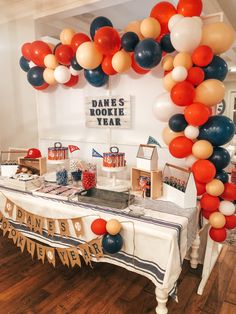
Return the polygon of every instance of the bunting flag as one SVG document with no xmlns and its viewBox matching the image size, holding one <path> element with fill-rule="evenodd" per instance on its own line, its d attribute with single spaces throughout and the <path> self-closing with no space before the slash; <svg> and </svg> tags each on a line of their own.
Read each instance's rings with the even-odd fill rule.
<svg viewBox="0 0 236 314">
<path fill-rule="evenodd" d="M 157 140 L 151 136 L 149 136 L 147 143 L 148 144 L 154 144 L 160 147 L 161 149 L 161 146 Z"/>
<path fill-rule="evenodd" d="M 46 247 L 38 243 L 36 243 L 37 254 L 38 260 L 42 260 L 43 265 L 44 263 L 46 251 Z"/>
<path fill-rule="evenodd" d="M 83 228 L 82 219 L 80 218 L 76 218 L 72 219 L 72 222 L 76 236 L 79 237 L 82 235 L 83 235 Z"/>
<path fill-rule="evenodd" d="M 93 240 L 88 243 L 90 249 L 93 255 L 95 255 L 95 256 L 97 260 L 102 257 L 103 257 L 102 243 L 102 239 L 100 238 L 98 238 Z"/>
<path fill-rule="evenodd" d="M 11 226 L 10 225 L 8 238 L 13 240 L 13 243 L 16 244 L 17 242 L 18 236 L 18 232 L 14 229 L 16 228 L 14 228 Z"/>
<path fill-rule="evenodd" d="M 35 250 L 36 243 L 30 239 L 28 237 L 27 240 L 26 245 L 28 253 L 31 254 L 32 259 L 33 259 Z"/>
<path fill-rule="evenodd" d="M 92 149 L 92 157 L 104 158 L 103 157 L 103 156 L 94 149 Z"/>
<path fill-rule="evenodd" d="M 20 207 L 16 206 L 16 222 L 17 220 L 20 224 L 24 223 L 25 219 L 25 211 Z"/>
<path fill-rule="evenodd" d="M 54 266 L 55 269 L 55 249 L 50 247 L 46 247 L 46 255 L 48 262 Z"/>
<path fill-rule="evenodd" d="M 69 227 L 68 223 L 66 219 L 59 219 L 58 221 L 60 233 L 62 236 L 66 236 L 66 237 L 70 235 Z"/>
<path fill-rule="evenodd" d="M 68 147 L 71 154 L 73 152 L 76 151 L 81 149 L 77 146 L 73 145 L 68 145 Z"/>
<path fill-rule="evenodd" d="M 81 267 L 81 262 L 79 253 L 77 248 L 69 248 L 71 249 L 67 249 L 67 253 L 70 261 L 71 266 L 74 267 L 75 265 L 79 265 L 77 266 Z"/>
<path fill-rule="evenodd" d="M 83 258 L 87 266 L 89 264 L 91 267 L 91 255 L 89 247 L 90 246 L 86 243 L 82 244 L 81 245 L 80 243 L 79 248 L 82 253 Z"/>
<path fill-rule="evenodd" d="M 8 221 L 5 217 L 3 217 L 2 222 L 2 224 L 3 236 L 7 235 L 6 234 L 9 230 L 10 225 Z"/>
<path fill-rule="evenodd" d="M 6 197 L 5 209 L 4 211 L 10 216 L 8 217 L 12 217 L 12 215 L 14 207 L 14 203 L 10 200 L 7 198 Z"/>
<path fill-rule="evenodd" d="M 39 232 L 42 236 L 43 232 L 44 221 L 43 217 L 35 215 L 34 216 L 34 222 L 33 224 L 34 232 Z"/>
<path fill-rule="evenodd" d="M 53 237 L 56 231 L 55 221 L 56 220 L 52 219 L 47 218 L 47 226 L 48 236 L 52 236 Z"/>
<path fill-rule="evenodd" d="M 63 248 L 57 248 L 57 252 L 60 258 L 63 265 L 65 266 L 65 265 L 69 267 L 69 259 L 67 253 L 67 249 Z"/>
<path fill-rule="evenodd" d="M 22 253 L 23 253 L 25 246 L 26 242 L 26 238 L 23 234 L 19 233 L 17 240 L 17 247 L 20 247 Z"/>
<path fill-rule="evenodd" d="M 27 212 L 26 213 L 26 224 L 28 228 L 32 231 L 33 230 L 34 222 L 34 215 Z"/>
</svg>

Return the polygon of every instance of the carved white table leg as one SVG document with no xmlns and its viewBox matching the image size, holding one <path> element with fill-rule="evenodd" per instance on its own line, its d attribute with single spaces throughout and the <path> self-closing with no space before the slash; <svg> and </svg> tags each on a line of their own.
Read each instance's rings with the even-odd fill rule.
<svg viewBox="0 0 236 314">
<path fill-rule="evenodd" d="M 192 248 L 190 256 L 191 257 L 190 260 L 191 268 L 196 269 L 198 265 L 199 252 L 200 242 L 200 237 L 198 233 L 192 245 Z"/>
<path fill-rule="evenodd" d="M 168 308 L 167 310 L 166 304 L 168 300 L 168 293 L 167 289 L 161 289 L 156 287 L 156 299 L 158 303 L 157 307 L 156 308 L 156 313 L 159 314 L 167 314 L 168 312 Z"/>
</svg>

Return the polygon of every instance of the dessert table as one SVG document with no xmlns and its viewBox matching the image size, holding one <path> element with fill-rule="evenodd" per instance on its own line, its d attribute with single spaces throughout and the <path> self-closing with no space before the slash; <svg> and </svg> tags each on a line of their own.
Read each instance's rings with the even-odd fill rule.
<svg viewBox="0 0 236 314">
<path fill-rule="evenodd" d="M 78 202 L 74 200 L 67 201 L 35 195 L 31 192 L 24 192 L 0 186 L 0 210 L 9 221 L 15 229 L 19 231 L 27 237 L 41 242 L 52 247 L 56 247 L 67 248 L 71 246 L 77 246 L 93 239 L 95 236 L 91 230 L 90 225 L 96 218 L 103 218 L 107 220 L 114 218 L 120 221 L 122 226 L 121 234 L 124 242 L 121 251 L 115 254 L 105 254 L 99 261 L 113 264 L 125 268 L 130 271 L 135 272 L 144 276 L 151 280 L 156 285 L 156 297 L 158 304 L 155 312 L 162 314 L 166 314 L 168 311 L 166 305 L 169 296 L 177 298 L 177 280 L 181 272 L 183 259 L 196 238 L 198 226 L 198 213 L 196 208 L 183 209 L 172 203 L 166 201 L 140 200 L 137 199 L 131 207 L 121 210 L 92 205 Z M 48 218 L 63 219 L 70 219 L 79 217 L 83 220 L 84 235 L 77 238 L 71 225 L 70 236 L 65 237 L 58 232 L 52 237 L 48 235 L 46 225 L 44 226 L 42 235 L 34 232 L 27 228 L 25 224 L 21 224 L 17 222 L 14 216 L 10 217 L 3 212 L 6 198 L 7 198 L 30 213 Z M 134 209 L 142 206 L 144 201 L 145 202 L 141 216 L 134 215 Z"/>
</svg>

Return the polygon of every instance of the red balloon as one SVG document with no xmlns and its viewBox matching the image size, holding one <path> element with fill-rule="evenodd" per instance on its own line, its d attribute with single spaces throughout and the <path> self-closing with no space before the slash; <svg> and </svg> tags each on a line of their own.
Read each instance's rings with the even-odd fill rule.
<svg viewBox="0 0 236 314">
<path fill-rule="evenodd" d="M 43 85 L 39 86 L 32 86 L 37 90 L 45 90 L 49 85 L 49 84 L 45 82 Z"/>
<path fill-rule="evenodd" d="M 113 75 L 117 74 L 117 73 L 112 66 L 112 57 L 114 56 L 110 55 L 108 55 L 104 57 L 102 63 L 102 69 L 105 74 L 109 75 Z"/>
<path fill-rule="evenodd" d="M 71 87 L 77 84 L 79 80 L 79 76 L 77 74 L 76 76 L 72 75 L 71 76 L 71 77 L 69 81 L 63 84 L 66 85 L 64 86 Z"/>
<path fill-rule="evenodd" d="M 211 213 L 217 211 L 219 207 L 220 203 L 220 201 L 219 197 L 212 196 L 206 193 L 206 194 L 203 195 L 200 201 L 201 208 L 206 211 L 211 212 Z"/>
<path fill-rule="evenodd" d="M 177 12 L 175 8 L 171 3 L 166 1 L 161 1 L 163 2 L 158 3 L 153 7 L 151 11 L 150 16 L 158 20 L 161 26 L 161 33 L 164 34 L 168 32 L 169 32 L 168 25 L 169 20 L 173 15 L 177 14 Z"/>
<path fill-rule="evenodd" d="M 44 67 L 44 59 L 47 54 L 51 54 L 52 52 L 49 46 L 45 42 L 41 41 L 33 41 L 30 47 L 30 60 L 31 60 L 37 65 L 41 67 Z"/>
<path fill-rule="evenodd" d="M 196 126 L 200 126 L 207 122 L 209 118 L 210 115 L 208 107 L 201 103 L 194 103 L 185 108 L 184 114 L 186 121 L 191 125 Z"/>
<path fill-rule="evenodd" d="M 204 183 L 200 183 L 202 182 L 195 181 L 196 186 L 197 190 L 197 195 L 199 196 L 205 193 L 206 191 L 206 184 Z"/>
<path fill-rule="evenodd" d="M 72 59 L 74 54 L 72 48 L 68 45 L 67 45 L 62 44 L 58 46 L 55 52 L 55 54 L 57 61 L 61 64 L 66 65 L 70 65 L 70 63 Z"/>
<path fill-rule="evenodd" d="M 211 239 L 217 242 L 221 242 L 225 241 L 226 237 L 227 237 L 227 233 L 225 228 L 220 228 L 218 229 L 211 227 L 209 231 L 209 236 L 210 234 Z"/>
<path fill-rule="evenodd" d="M 91 228 L 92 232 L 96 234 L 97 235 L 102 235 L 106 234 L 107 230 L 106 232 L 106 227 L 107 221 L 101 218 L 97 218 L 99 219 L 94 220 L 91 225 Z"/>
<path fill-rule="evenodd" d="M 177 10 L 178 14 L 180 14 L 186 17 L 200 16 L 203 8 L 202 0 L 179 0 L 178 7 L 177 5 Z"/>
<path fill-rule="evenodd" d="M 210 64 L 213 59 L 214 55 L 212 49 L 209 47 L 205 45 L 203 45 L 198 47 L 193 51 L 192 56 L 192 60 L 195 65 L 202 67 L 204 67 Z"/>
<path fill-rule="evenodd" d="M 192 67 L 188 72 L 187 81 L 196 86 L 200 84 L 204 81 L 205 75 L 205 73 L 202 68 L 198 67 Z"/>
<path fill-rule="evenodd" d="M 184 136 L 179 136 L 172 140 L 169 145 L 169 150 L 172 155 L 173 156 L 177 158 L 184 158 L 190 155 L 192 152 L 193 141 Z"/>
<path fill-rule="evenodd" d="M 21 48 L 22 55 L 23 55 L 25 59 L 27 59 L 29 62 L 31 59 L 31 43 L 25 43 Z"/>
<path fill-rule="evenodd" d="M 137 64 L 134 57 L 134 54 L 132 54 L 132 63 L 131 65 L 134 71 L 138 74 L 145 74 L 150 72 L 150 70 L 144 69 Z"/>
<path fill-rule="evenodd" d="M 105 26 L 97 30 L 94 39 L 94 41 L 98 50 L 103 54 L 106 55 L 113 55 L 118 51 L 120 50 L 121 44 L 121 40 L 119 34 L 115 28 L 109 26 Z"/>
<path fill-rule="evenodd" d="M 190 82 L 184 81 L 179 83 L 178 83 L 172 88 L 171 93 L 171 98 L 174 103 L 179 106 L 187 106 L 193 103 L 193 100 L 195 95 L 195 91 L 194 87 Z"/>
<path fill-rule="evenodd" d="M 80 45 L 85 42 L 90 41 L 91 41 L 89 37 L 86 34 L 82 33 L 76 33 L 73 37 L 71 41 L 71 44 L 70 45 L 74 53 L 76 53 L 77 50 Z"/>
<path fill-rule="evenodd" d="M 211 181 L 212 181 L 216 174 L 216 169 L 213 163 L 207 160 L 197 160 L 194 164 L 193 163 L 192 170 L 195 180 L 201 183 L 207 183 Z"/>
<path fill-rule="evenodd" d="M 224 199 L 225 200 L 232 201 L 236 200 L 236 185 L 232 183 L 225 183 L 224 186 L 225 188 L 223 193 L 220 197 Z"/>
<path fill-rule="evenodd" d="M 233 229 L 236 228 L 236 216 L 234 215 L 230 215 L 232 216 L 225 216 L 226 221 L 225 228 L 229 229 Z"/>
</svg>

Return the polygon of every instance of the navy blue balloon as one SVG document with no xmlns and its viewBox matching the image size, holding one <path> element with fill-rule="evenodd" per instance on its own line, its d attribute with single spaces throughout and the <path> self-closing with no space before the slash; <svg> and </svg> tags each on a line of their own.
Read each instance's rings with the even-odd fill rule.
<svg viewBox="0 0 236 314">
<path fill-rule="evenodd" d="M 103 236 L 102 242 L 102 246 L 105 252 L 112 254 L 114 254 L 120 251 L 123 245 L 123 240 L 120 234 L 114 235 L 107 234 Z"/>
<path fill-rule="evenodd" d="M 220 146 L 225 144 L 229 142 L 233 137 L 235 133 L 235 126 L 232 120 L 225 116 L 213 116 L 209 118 L 209 119 L 204 125 L 200 127 L 200 130 L 199 134 L 198 139 L 205 140 L 209 141 L 213 146 Z"/>
<path fill-rule="evenodd" d="M 135 60 L 137 64 L 141 67 L 145 69 L 149 69 L 153 68 L 159 64 L 162 58 L 162 51 L 160 45 L 154 39 L 148 38 L 139 42 L 136 47 L 134 53 Z"/>
<path fill-rule="evenodd" d="M 96 87 L 100 87 L 106 84 L 108 81 L 109 76 L 104 73 L 101 67 L 102 66 L 100 66 L 95 69 L 91 70 L 84 70 L 84 75 L 86 79 L 92 86 Z"/>
<path fill-rule="evenodd" d="M 94 38 L 96 31 L 102 27 L 108 26 L 113 27 L 113 25 L 111 21 L 107 18 L 102 16 L 98 16 L 100 17 L 95 18 L 92 22 L 90 26 L 90 34 L 92 39 L 94 39 Z"/>
<path fill-rule="evenodd" d="M 222 58 L 218 56 L 214 56 L 213 60 L 212 61 L 208 66 L 203 68 L 203 69 L 205 73 L 205 80 L 210 79 L 216 79 L 222 81 L 226 78 L 228 72 L 228 68 L 227 64 Z"/>
<path fill-rule="evenodd" d="M 128 52 L 133 52 L 136 46 L 139 42 L 139 38 L 137 34 L 133 32 L 128 32 L 124 34 L 121 39 L 121 45 L 124 50 Z"/>
<path fill-rule="evenodd" d="M 227 183 L 229 180 L 229 175 L 225 172 L 227 171 L 221 170 L 217 172 L 215 176 L 215 179 L 217 179 L 223 182 L 223 183 Z"/>
<path fill-rule="evenodd" d="M 174 114 L 169 120 L 169 126 L 172 131 L 177 132 L 182 132 L 186 128 L 188 124 L 186 120 L 185 119 L 184 114 Z"/>
<path fill-rule="evenodd" d="M 78 63 L 76 59 L 76 56 L 74 56 L 71 61 L 71 66 L 73 69 L 78 71 L 83 69 Z"/>
<path fill-rule="evenodd" d="M 36 86 L 42 86 L 45 82 L 43 78 L 43 76 L 44 68 L 42 67 L 34 66 L 28 71 L 27 76 L 28 81 L 31 85 Z"/>
<path fill-rule="evenodd" d="M 175 49 L 172 44 L 170 38 L 170 34 L 165 34 L 167 35 L 164 35 L 161 39 L 160 43 L 162 50 L 168 53 L 174 52 L 175 50 Z"/>
<path fill-rule="evenodd" d="M 26 72 L 28 72 L 30 68 L 29 63 L 29 61 L 25 58 L 22 56 L 19 61 L 19 64 L 22 70 Z"/>
<path fill-rule="evenodd" d="M 229 165 L 230 161 L 230 155 L 228 151 L 222 147 L 214 147 L 213 152 L 213 153 L 208 160 L 212 162 L 215 166 L 217 171 L 221 170 L 225 168 Z"/>
</svg>

